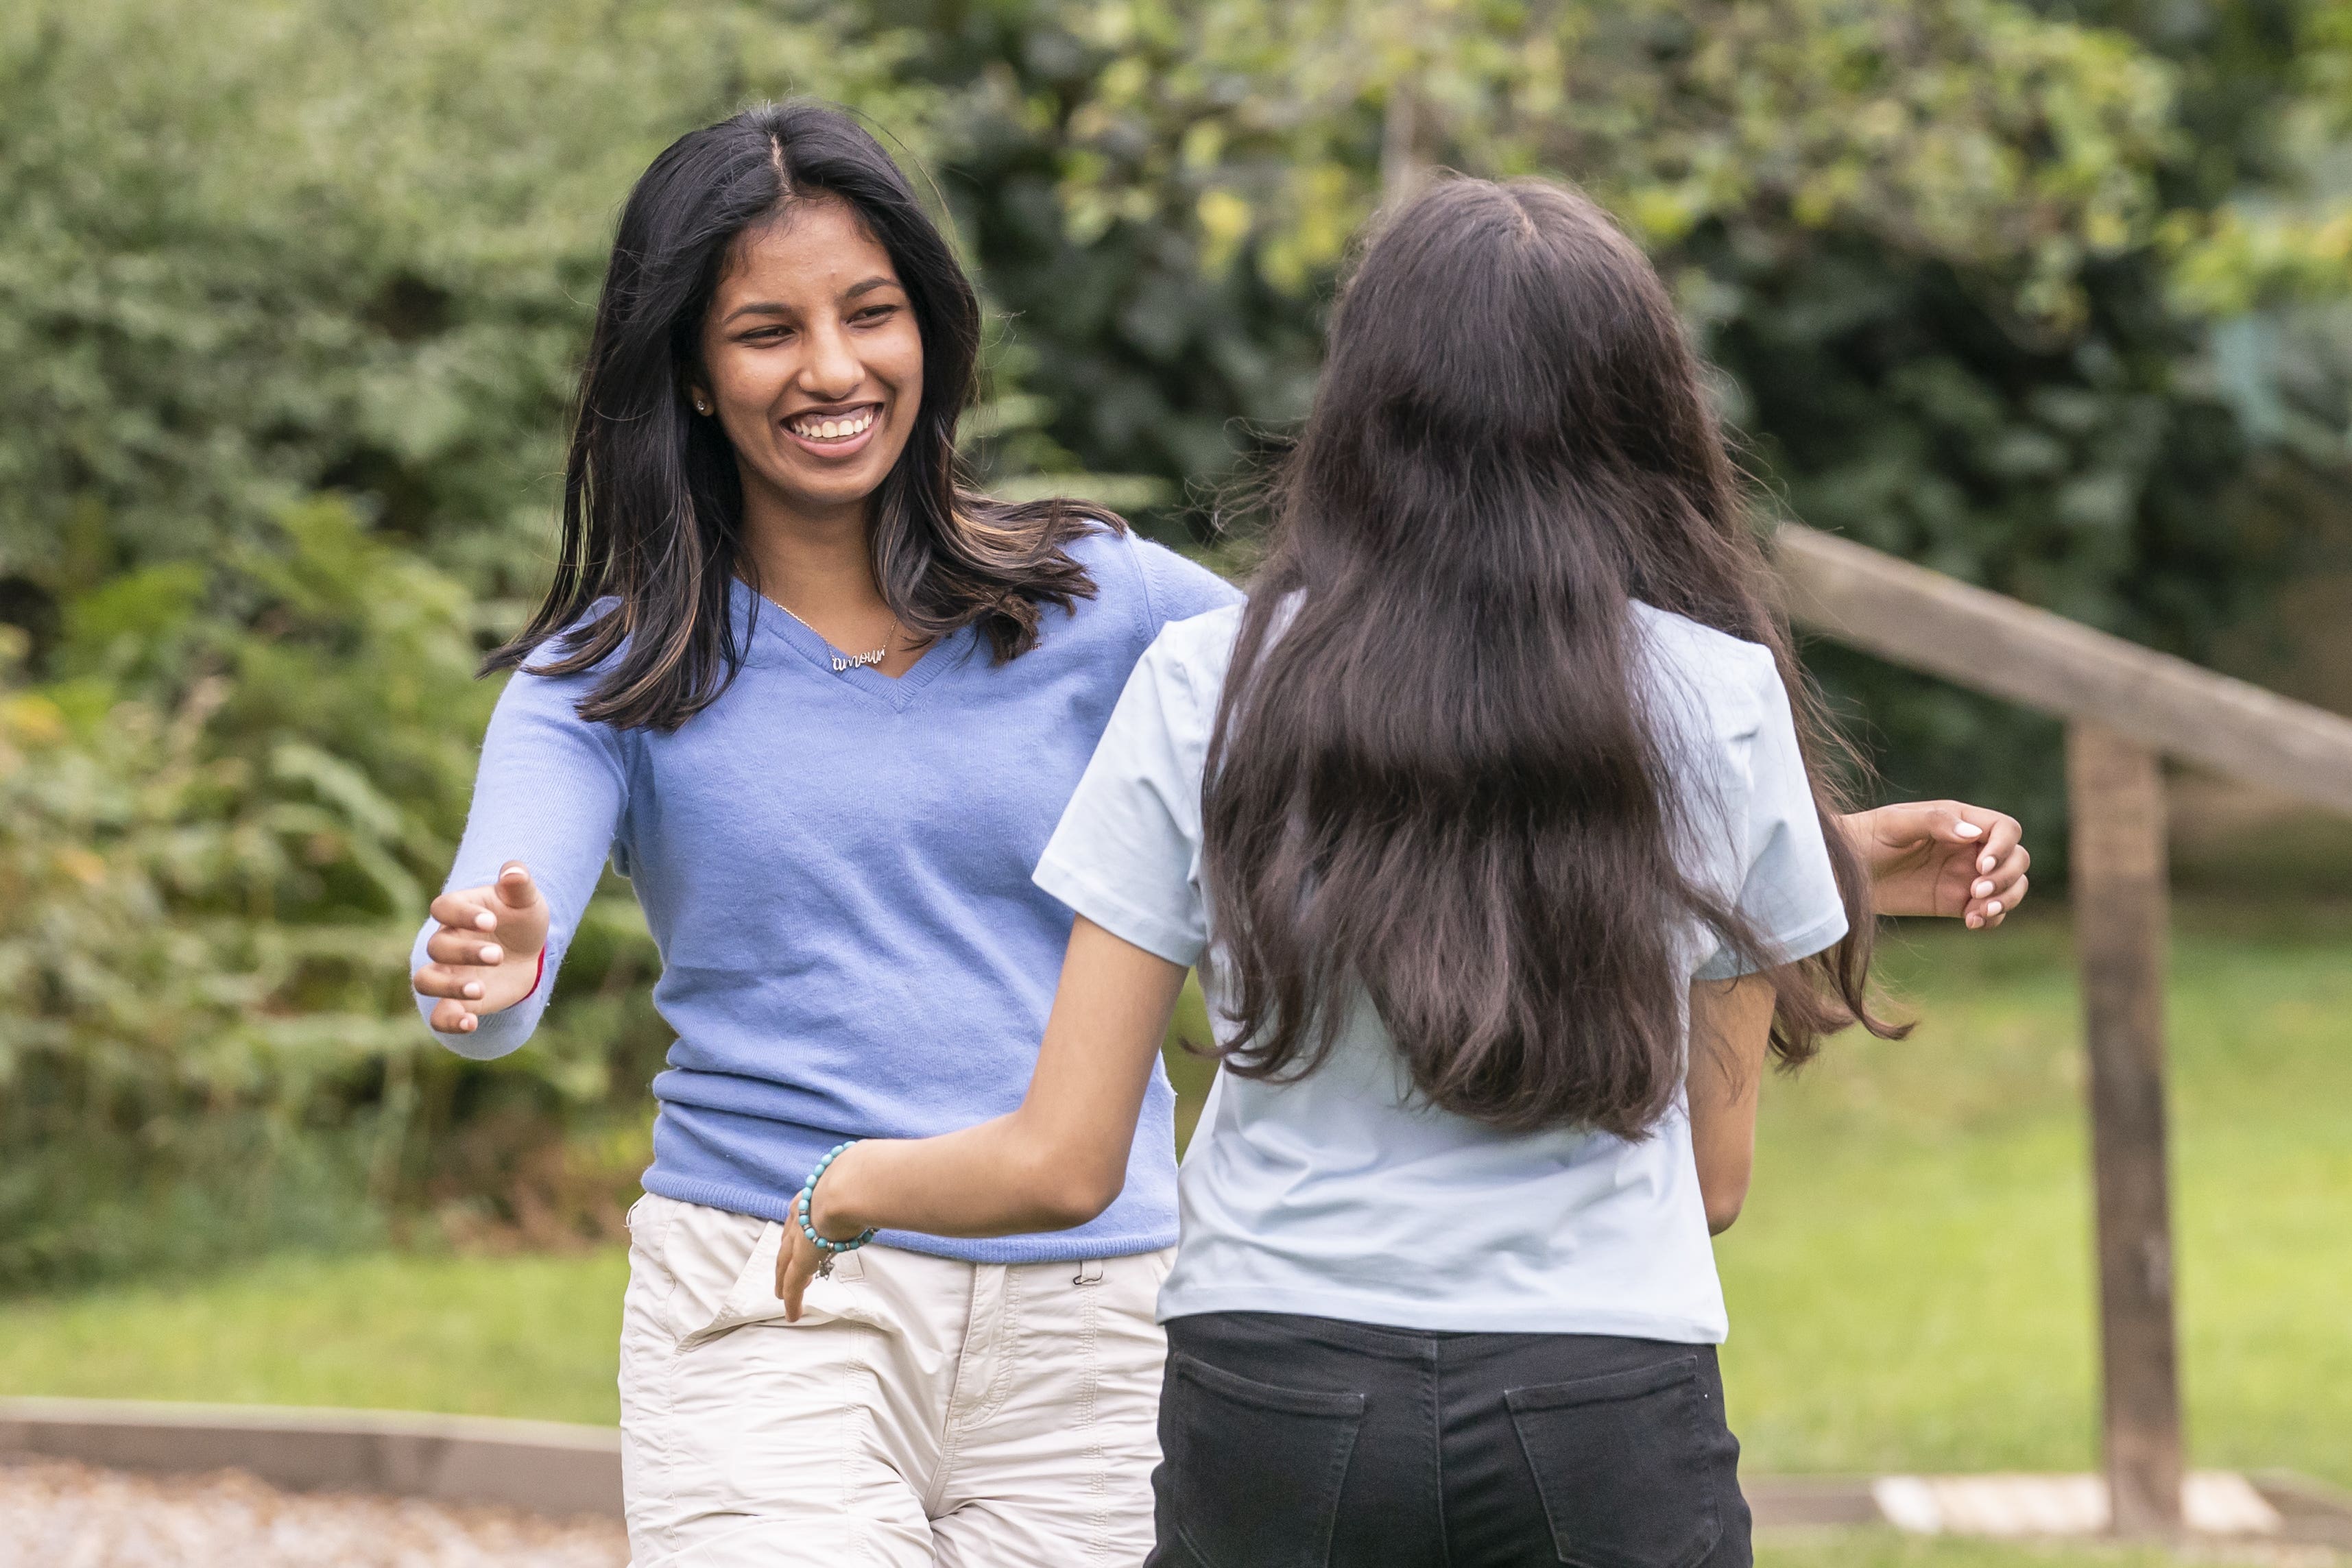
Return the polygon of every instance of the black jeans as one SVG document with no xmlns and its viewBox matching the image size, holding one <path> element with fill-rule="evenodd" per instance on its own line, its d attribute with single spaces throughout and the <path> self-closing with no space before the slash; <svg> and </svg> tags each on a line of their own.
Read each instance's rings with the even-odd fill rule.
<svg viewBox="0 0 2352 1568">
<path fill-rule="evenodd" d="M 1183 1316 L 1168 1323 L 1170 1352 L 1159 1422 L 1165 1459 L 1153 1477 L 1158 1542 L 1149 1568 L 1478 1568 L 1561 1563 L 1579 1568 L 1749 1568 L 1749 1513 L 1737 1482 L 1738 1445 L 1727 1426 L 1714 1348 L 1601 1335 L 1423 1333 L 1289 1314 L 1236 1312 Z"/>
</svg>

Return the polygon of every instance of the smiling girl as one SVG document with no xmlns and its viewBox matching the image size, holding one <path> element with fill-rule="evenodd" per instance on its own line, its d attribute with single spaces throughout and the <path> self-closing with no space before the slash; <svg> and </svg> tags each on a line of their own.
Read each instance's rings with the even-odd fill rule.
<svg viewBox="0 0 2352 1568">
<path fill-rule="evenodd" d="M 972 396 L 980 314 L 953 256 L 881 147 L 841 113 L 792 104 L 752 110 L 680 140 L 652 164 L 625 204 L 583 378 L 555 584 L 530 626 L 490 662 L 515 670 L 487 734 L 468 831 L 418 950 L 415 985 L 443 1040 L 468 1056 L 498 1056 L 530 1036 L 608 854 L 632 880 L 665 961 L 655 1000 L 678 1036 L 655 1089 L 654 1160 L 635 1209 L 621 1368 L 628 1518 L 635 1563 L 1071 1563 L 1140 1555 L 1161 1343 L 1150 1310 L 1175 1233 L 1169 1088 L 1160 1077 L 1121 1201 L 1072 1233 L 975 1241 L 889 1235 L 814 1304 L 821 1328 L 776 1332 L 770 1280 L 789 1199 L 823 1151 L 845 1135 L 941 1132 L 1018 1102 L 1070 916 L 1027 875 L 1135 660 L 1161 625 L 1233 600 L 1221 580 L 1081 507 L 992 503 L 956 483 L 954 424 Z"/>
<path fill-rule="evenodd" d="M 1233 589 L 1090 507 L 998 503 L 958 485 L 952 438 L 973 392 L 980 319 L 971 287 L 882 148 L 841 113 L 797 104 L 757 109 L 681 139 L 649 167 L 625 206 L 582 382 L 554 586 L 530 627 L 490 663 L 513 674 L 488 730 L 467 833 L 415 955 L 415 985 L 429 1022 L 453 1051 L 494 1058 L 531 1036 L 607 856 L 631 879 L 665 962 L 654 999 L 677 1037 L 655 1090 L 654 1161 L 635 1209 L 621 1355 L 625 1483 L 635 1564 L 1132 1564 L 1148 1550 L 1162 1339 L 1152 1309 L 1177 1235 L 1171 1091 L 1157 1068 L 1138 1077 L 1114 1201 L 1075 1229 L 971 1239 L 887 1230 L 810 1290 L 805 1316 L 788 1325 L 772 1284 L 792 1199 L 828 1150 L 847 1138 L 920 1138 L 1014 1110 L 1031 1076 L 1073 916 L 1031 873 L 1139 658 L 1164 626 L 1238 601 Z M 1854 847 L 1896 873 L 1895 905 L 1997 922 L 2022 888 L 2013 822 L 1943 804 L 1870 817 Z"/>
</svg>

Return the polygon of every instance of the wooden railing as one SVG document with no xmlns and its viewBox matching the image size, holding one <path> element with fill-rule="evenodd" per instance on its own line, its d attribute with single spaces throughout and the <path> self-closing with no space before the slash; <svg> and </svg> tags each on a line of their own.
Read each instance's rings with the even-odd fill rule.
<svg viewBox="0 0 2352 1568">
<path fill-rule="evenodd" d="M 2352 814 L 2352 721 L 1829 535 L 1789 525 L 1771 547 L 1788 612 L 1799 626 L 1897 664 L 2066 720 L 2073 899 L 2084 998 L 2100 1281 L 2105 1461 L 2116 1531 L 2158 1536 L 2179 1531 L 2183 1472 L 2166 1142 L 2164 1008 L 2167 893 L 2162 755 Z"/>
</svg>

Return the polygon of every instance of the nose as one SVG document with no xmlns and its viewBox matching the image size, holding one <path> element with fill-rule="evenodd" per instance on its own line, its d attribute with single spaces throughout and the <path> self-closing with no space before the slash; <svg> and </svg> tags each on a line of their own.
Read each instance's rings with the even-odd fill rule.
<svg viewBox="0 0 2352 1568">
<path fill-rule="evenodd" d="M 843 402 L 857 390 L 865 376 L 863 363 L 847 332 L 839 322 L 829 322 L 811 331 L 808 338 L 809 352 L 802 366 L 799 379 L 802 389 L 817 402 Z"/>
</svg>

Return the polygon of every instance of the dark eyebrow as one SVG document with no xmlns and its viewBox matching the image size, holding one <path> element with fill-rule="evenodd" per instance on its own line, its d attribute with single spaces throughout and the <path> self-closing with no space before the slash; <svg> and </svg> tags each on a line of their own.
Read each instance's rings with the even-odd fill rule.
<svg viewBox="0 0 2352 1568">
<path fill-rule="evenodd" d="M 786 316 L 793 314 L 793 308 L 783 303 L 769 301 L 753 301 L 739 307 L 726 317 L 721 325 L 730 325 L 739 318 L 749 315 Z M 843 298 L 846 300 L 854 300 L 877 288 L 901 287 L 895 278 L 877 275 L 858 282 L 845 290 Z"/>
<path fill-rule="evenodd" d="M 789 306 L 778 302 L 754 301 L 740 306 L 727 316 L 721 325 L 730 324 L 739 318 L 749 315 L 788 316 L 793 313 Z"/>
</svg>

